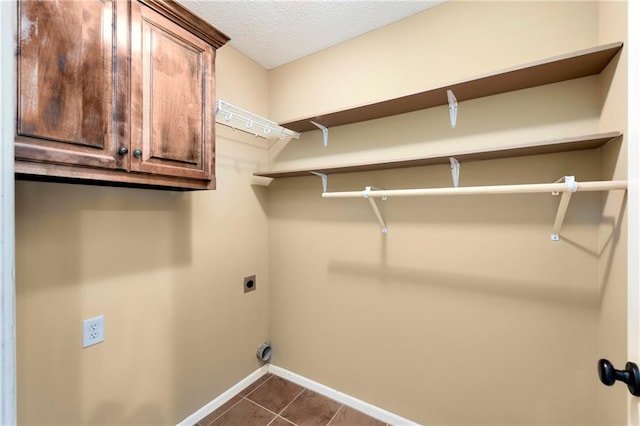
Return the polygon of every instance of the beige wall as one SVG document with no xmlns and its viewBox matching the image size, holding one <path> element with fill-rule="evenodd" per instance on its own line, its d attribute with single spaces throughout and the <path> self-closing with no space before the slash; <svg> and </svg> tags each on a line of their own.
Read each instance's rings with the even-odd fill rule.
<svg viewBox="0 0 640 426">
<path fill-rule="evenodd" d="M 274 363 L 424 424 L 597 424 L 598 385 L 596 371 L 602 281 L 607 262 L 602 253 L 604 223 L 601 227 L 603 195 L 578 193 L 572 200 L 559 243 L 548 239 L 559 200 L 546 194 L 536 195 L 393 199 L 380 203 L 390 233 L 382 236 L 372 211 L 364 200 L 321 199 L 318 177 L 276 180 L 269 189 L 269 248 L 271 279 L 270 316 Z M 367 102 L 610 41 L 600 34 L 600 5 L 589 2 L 448 2 L 438 8 L 271 71 L 271 113 L 285 120 Z M 611 83 L 603 75 L 461 103 L 456 130 L 449 127 L 447 107 L 330 129 L 329 149 L 324 149 L 317 131 L 270 153 L 273 168 L 305 167 L 310 165 L 381 159 L 460 149 L 566 137 L 625 128 L 604 121 L 602 90 Z M 583 152 L 462 164 L 461 185 L 550 182 L 566 174 L 585 180 L 608 179 L 615 160 L 611 148 L 603 152 Z M 385 188 L 450 186 L 449 167 L 435 167 L 330 176 L 328 190 L 354 190 L 369 185 Z M 607 202 L 604 215 L 620 214 L 620 206 Z M 624 259 L 624 244 L 617 242 L 616 257 Z M 619 259 L 608 274 L 618 276 Z"/>
<path fill-rule="evenodd" d="M 627 198 L 625 193 L 613 192 L 603 197 L 602 218 L 598 233 L 599 277 L 598 358 L 607 358 L 618 368 L 623 368 L 627 360 L 627 224 L 626 208 Z M 600 116 L 600 129 L 605 132 L 614 129 L 627 129 L 627 46 L 616 61 L 604 71 L 601 83 L 602 109 Z M 627 423 L 627 400 L 628 392 L 625 385 L 619 384 L 610 388 L 598 384 L 598 425 L 618 425 Z M 606 43 L 616 40 L 627 41 L 627 2 L 601 2 L 599 9 L 599 38 L 601 43 Z M 621 140 L 603 150 L 602 163 L 603 176 L 609 179 L 627 179 L 627 141 L 626 136 Z"/>
<path fill-rule="evenodd" d="M 457 129 L 450 129 L 446 106 L 330 130 L 330 147 L 324 150 L 318 131 L 305 133 L 301 139 L 267 149 L 260 139 L 218 126 L 217 191 L 183 193 L 26 182 L 16 183 L 16 224 L 19 422 L 23 424 L 166 424 L 181 421 L 259 366 L 253 354 L 258 343 L 271 336 L 275 364 L 424 424 L 598 424 L 618 422 L 623 387 L 605 388 L 596 382 L 595 359 L 609 355 L 617 366 L 623 346 L 613 338 L 625 315 L 615 308 L 624 296 L 625 228 L 619 198 L 576 193 L 570 206 L 559 243 L 548 239 L 558 200 L 548 194 L 454 198 L 391 199 L 380 204 L 390 232 L 383 237 L 368 204 L 362 200 L 322 200 L 318 177 L 276 180 L 269 189 L 249 185 L 254 170 L 401 157 L 478 146 L 494 146 L 625 129 L 616 112 L 626 84 L 619 65 L 602 75 L 461 103 Z M 622 38 L 620 5 L 589 2 L 451 2 L 268 73 L 227 45 L 220 49 L 217 64 L 219 98 L 281 121 L 377 100 Z M 462 164 L 461 185 L 550 182 L 566 174 L 588 180 L 624 176 L 623 142 L 604 150 Z M 331 176 L 329 190 L 362 189 L 365 185 L 398 188 L 451 185 L 448 166 Z M 81 320 L 102 313 L 106 319 L 106 342 L 88 349 L 81 349 Z M 245 296 L 240 289 L 243 275 L 258 274 L 258 290 Z"/>
<path fill-rule="evenodd" d="M 407 94 L 519 64 L 592 46 L 597 42 L 597 2 L 527 1 L 457 1 L 453 0 L 342 44 L 270 71 L 270 114 L 278 121 L 286 121 Z"/>
<path fill-rule="evenodd" d="M 18 388 L 19 424 L 176 424 L 259 367 L 254 348 L 268 337 L 268 307 L 267 224 L 264 189 L 250 186 L 250 174 L 268 158 L 263 143 L 252 136 L 219 127 L 216 152 L 218 190 L 187 193 L 46 183 L 16 182 L 16 237 Z M 217 63 L 219 97 L 257 111 L 266 111 L 267 73 L 228 46 L 220 48 Z M 81 319 L 101 314 L 105 316 L 105 343 L 82 350 Z M 242 291 L 242 277 L 256 273 L 258 290 L 245 296 Z"/>
<path fill-rule="evenodd" d="M 270 217 L 271 321 L 274 363 L 423 424 L 594 424 L 596 419 L 594 374 L 597 266 L 594 257 L 600 197 L 581 194 L 572 203 L 560 243 L 551 243 L 549 236 L 558 199 L 545 195 L 534 195 L 428 199 L 391 199 L 380 205 L 390 232 L 383 236 L 366 201 L 321 199 L 318 178 L 298 178 L 275 181 L 269 193 Z M 463 165 L 464 185 L 512 182 L 548 182 L 567 172 L 597 180 L 599 157 L 592 153 L 531 160 L 488 161 L 475 165 Z M 365 185 L 392 188 L 450 185 L 447 166 L 330 177 L 331 190 L 362 189 Z"/>
</svg>

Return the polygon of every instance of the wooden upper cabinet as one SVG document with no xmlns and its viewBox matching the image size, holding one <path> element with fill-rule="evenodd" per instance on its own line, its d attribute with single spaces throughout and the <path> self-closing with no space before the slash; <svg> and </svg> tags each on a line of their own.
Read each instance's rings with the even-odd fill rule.
<svg viewBox="0 0 640 426">
<path fill-rule="evenodd" d="M 20 0 L 18 8 L 18 109 L 16 146 L 16 172 L 18 176 L 66 178 L 124 184 L 191 189 L 215 189 L 214 157 L 215 119 L 214 61 L 216 49 L 228 41 L 227 37 L 173 1 L 147 0 L 82 0 L 78 1 Z"/>
<path fill-rule="evenodd" d="M 132 149 L 135 154 L 130 168 L 135 171 L 200 179 L 212 179 L 214 144 L 214 85 L 213 72 L 215 51 L 208 43 L 150 8 L 135 2 L 132 6 L 132 66 L 131 70 L 132 100 Z"/>
<path fill-rule="evenodd" d="M 114 38 L 113 23 L 116 16 L 116 5 L 114 1 L 29 1 L 19 1 L 18 42 L 18 104 L 16 158 L 58 164 L 75 164 L 112 169 L 125 167 L 124 162 L 118 157 L 112 118 L 115 108 L 113 92 L 116 63 L 113 53 L 116 42 Z"/>
</svg>

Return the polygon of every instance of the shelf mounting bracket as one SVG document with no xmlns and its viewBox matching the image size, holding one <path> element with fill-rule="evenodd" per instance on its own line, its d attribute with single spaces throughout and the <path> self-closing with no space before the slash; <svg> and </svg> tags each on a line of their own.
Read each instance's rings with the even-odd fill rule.
<svg viewBox="0 0 640 426">
<path fill-rule="evenodd" d="M 328 175 L 324 173 L 322 173 L 311 171 L 310 173 L 317 176 L 321 178 L 322 182 L 323 193 L 325 193 L 327 192 L 328 182 Z"/>
<path fill-rule="evenodd" d="M 369 196 L 372 189 L 376 189 L 368 185 L 362 193 L 362 197 L 368 200 L 373 211 L 378 221 L 381 228 L 381 234 L 387 234 L 388 229 L 378 207 L 376 203 L 374 198 Z M 383 201 L 387 199 L 386 195 L 385 197 L 381 197 Z"/>
<path fill-rule="evenodd" d="M 322 131 L 323 139 L 323 143 L 325 148 L 328 147 L 328 133 L 329 129 L 326 127 L 316 122 L 310 120 L 311 123 L 317 127 Z"/>
<path fill-rule="evenodd" d="M 563 223 L 571 197 L 573 193 L 577 191 L 578 187 L 577 183 L 575 180 L 575 176 L 566 176 L 555 182 L 564 181 L 567 186 L 566 190 L 561 192 L 562 194 L 556 216 L 553 226 L 551 236 L 552 241 L 560 241 L 559 233 Z M 558 192 L 553 192 L 552 195 L 558 195 Z"/>
<path fill-rule="evenodd" d="M 449 107 L 449 111 L 451 127 L 454 128 L 456 127 L 457 121 L 458 104 L 457 99 L 454 94 L 453 91 L 448 89 L 447 92 L 447 96 Z"/>
<path fill-rule="evenodd" d="M 451 170 L 453 183 L 453 186 L 457 188 L 459 185 L 460 163 L 458 160 L 453 157 L 449 158 Z"/>
</svg>

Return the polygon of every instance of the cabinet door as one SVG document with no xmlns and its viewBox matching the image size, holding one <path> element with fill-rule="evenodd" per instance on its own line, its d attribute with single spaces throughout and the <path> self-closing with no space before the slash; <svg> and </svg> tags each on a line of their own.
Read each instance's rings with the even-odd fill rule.
<svg viewBox="0 0 640 426">
<path fill-rule="evenodd" d="M 126 167 L 125 158 L 118 155 L 118 146 L 114 137 L 113 118 L 117 112 L 114 103 L 116 61 L 114 57 L 115 39 L 116 0 L 64 1 L 45 1 L 26 0 L 19 2 L 18 55 L 18 115 L 17 120 L 16 159 L 52 164 L 67 164 L 114 169 Z"/>
<path fill-rule="evenodd" d="M 132 7 L 131 115 L 132 119 L 131 144 L 135 157 L 131 159 L 131 170 L 149 173 L 207 180 L 213 179 L 214 121 L 214 82 L 213 77 L 214 49 L 201 39 L 147 7 L 134 0 Z"/>
</svg>

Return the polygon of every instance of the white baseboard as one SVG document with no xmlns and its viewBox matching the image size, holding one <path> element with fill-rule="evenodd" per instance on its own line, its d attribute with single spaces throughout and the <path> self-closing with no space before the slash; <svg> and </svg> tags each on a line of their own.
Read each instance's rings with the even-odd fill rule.
<svg viewBox="0 0 640 426">
<path fill-rule="evenodd" d="M 201 408 L 180 422 L 177 426 L 192 426 L 207 415 L 220 407 L 252 383 L 264 375 L 268 373 L 268 365 L 264 365 L 264 366 L 250 374 Z"/>
<path fill-rule="evenodd" d="M 207 415 L 220 407 L 252 383 L 264 375 L 268 372 L 318 393 L 388 424 L 399 426 L 417 426 L 418 424 L 395 414 L 346 394 L 280 367 L 268 364 L 251 373 L 229 389 L 183 420 L 176 426 L 192 426 Z"/>
<path fill-rule="evenodd" d="M 388 424 L 400 426 L 417 426 L 418 424 L 414 422 L 390 412 L 346 394 L 280 367 L 269 364 L 268 369 L 269 372 L 327 397 L 343 404 Z"/>
</svg>

